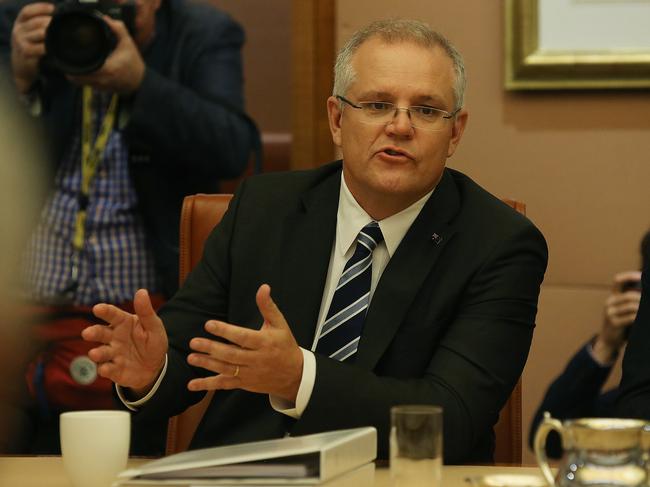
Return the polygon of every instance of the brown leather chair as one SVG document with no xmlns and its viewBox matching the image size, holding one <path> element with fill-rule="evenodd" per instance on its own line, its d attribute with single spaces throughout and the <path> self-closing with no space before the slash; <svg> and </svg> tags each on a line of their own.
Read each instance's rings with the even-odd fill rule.
<svg viewBox="0 0 650 487">
<path fill-rule="evenodd" d="M 180 282 L 182 283 L 191 269 L 197 264 L 202 255 L 204 242 L 210 232 L 220 221 L 229 204 L 231 194 L 197 194 L 185 198 L 181 214 L 180 239 Z M 496 442 L 495 462 L 499 464 L 520 464 L 522 435 L 521 416 L 521 381 L 519 381 L 500 414 L 499 420 L 495 427 Z M 167 442 L 167 454 L 177 453 L 187 449 L 197 427 L 212 397 L 212 393 L 208 393 L 204 399 L 181 414 L 170 419 L 168 427 Z M 525 205 L 517 201 L 505 199 L 503 201 L 521 213 L 525 213 Z"/>
<path fill-rule="evenodd" d="M 522 390 L 521 379 L 519 379 L 510 397 L 501 411 L 499 419 L 494 428 L 496 442 L 495 446 L 494 459 L 496 464 L 500 464 L 521 465 L 522 457 Z M 525 215 L 526 211 L 526 206 L 523 202 L 507 198 L 502 198 L 502 201 L 510 206 L 520 213 Z"/>
<path fill-rule="evenodd" d="M 181 285 L 189 273 L 199 261 L 203 252 L 204 243 L 210 232 L 221 220 L 232 198 L 232 194 L 197 194 L 185 197 L 181 212 L 179 252 L 179 280 Z M 214 393 L 210 391 L 200 402 L 192 406 L 179 415 L 170 418 L 168 425 L 166 451 L 167 455 L 184 451 L 188 448 L 195 431 Z"/>
</svg>

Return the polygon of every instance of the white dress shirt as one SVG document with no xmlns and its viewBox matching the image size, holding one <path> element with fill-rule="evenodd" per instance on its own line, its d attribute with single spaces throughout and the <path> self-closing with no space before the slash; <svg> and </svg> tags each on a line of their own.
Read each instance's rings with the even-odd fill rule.
<svg viewBox="0 0 650 487">
<path fill-rule="evenodd" d="M 352 256 L 355 250 L 357 236 L 362 229 L 373 220 L 361 207 L 349 190 L 342 174 L 338 209 L 336 234 L 330 258 L 329 267 L 324 289 L 315 336 L 310 351 L 301 348 L 303 355 L 303 373 L 295 404 L 274 396 L 269 396 L 272 407 L 277 411 L 298 419 L 308 405 L 316 378 L 316 362 L 314 354 L 320 333 L 336 288 L 346 263 Z M 402 211 L 378 222 L 384 239 L 375 249 L 372 255 L 372 273 L 370 295 L 370 303 L 377 284 L 386 266 L 408 230 L 426 202 L 433 192 L 433 190 Z"/>
</svg>

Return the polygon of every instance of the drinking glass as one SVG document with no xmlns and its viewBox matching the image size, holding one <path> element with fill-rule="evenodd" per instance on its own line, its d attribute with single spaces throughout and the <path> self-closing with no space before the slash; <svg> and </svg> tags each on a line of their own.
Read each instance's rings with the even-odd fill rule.
<svg viewBox="0 0 650 487">
<path fill-rule="evenodd" d="M 425 405 L 402 405 L 391 408 L 390 459 L 390 474 L 393 487 L 441 487 L 443 448 L 442 434 L 443 428 L 443 411 L 441 407 Z"/>
</svg>

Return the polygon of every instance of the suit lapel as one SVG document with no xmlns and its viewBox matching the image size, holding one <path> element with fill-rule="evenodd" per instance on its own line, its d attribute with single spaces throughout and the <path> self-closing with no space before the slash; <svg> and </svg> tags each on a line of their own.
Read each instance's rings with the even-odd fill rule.
<svg viewBox="0 0 650 487">
<path fill-rule="evenodd" d="M 282 274 L 278 282 L 282 283 L 279 293 L 281 308 L 299 345 L 307 349 L 311 348 L 315 331 L 335 233 L 340 186 L 340 171 L 337 171 L 302 197 L 300 206 L 295 213 L 288 215 L 284 223 L 282 254 L 279 260 L 278 272 Z"/>
<path fill-rule="evenodd" d="M 373 369 L 395 335 L 426 277 L 430 273 L 442 251 L 455 233 L 451 221 L 460 208 L 460 198 L 452 178 L 446 170 L 440 182 L 410 228 L 386 267 L 375 290 L 365 323 L 355 363 L 364 368 Z"/>
</svg>

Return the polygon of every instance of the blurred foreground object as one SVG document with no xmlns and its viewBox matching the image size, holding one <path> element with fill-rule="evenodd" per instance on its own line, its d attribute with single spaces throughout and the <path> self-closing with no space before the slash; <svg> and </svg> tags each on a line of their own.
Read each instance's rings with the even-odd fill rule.
<svg viewBox="0 0 650 487">
<path fill-rule="evenodd" d="M 11 436 L 9 428 L 18 427 L 19 421 L 9 399 L 18 394 L 18 388 L 22 386 L 25 355 L 29 342 L 29 334 L 20 315 L 14 291 L 19 274 L 20 257 L 40 203 L 43 186 L 42 169 L 45 165 L 37 135 L 24 117 L 13 92 L 5 83 L 6 77 L 0 75 L 0 145 L 4 154 L 0 162 L 0 226 L 3 232 L 0 242 L 0 445 L 0 451 L 4 451 L 4 442 Z"/>
</svg>

